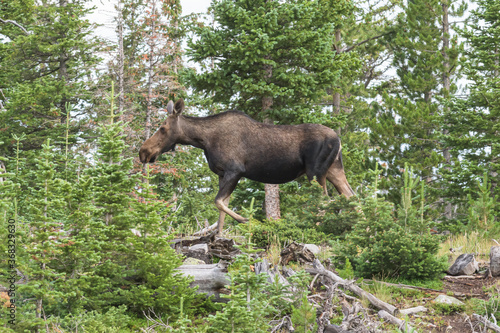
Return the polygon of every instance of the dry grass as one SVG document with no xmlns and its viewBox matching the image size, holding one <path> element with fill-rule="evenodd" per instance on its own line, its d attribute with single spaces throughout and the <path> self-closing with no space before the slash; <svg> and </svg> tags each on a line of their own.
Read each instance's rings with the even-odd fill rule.
<svg viewBox="0 0 500 333">
<path fill-rule="evenodd" d="M 464 253 L 474 253 L 477 257 L 488 258 L 492 246 L 496 246 L 500 245 L 490 238 L 487 238 L 482 234 L 478 232 L 466 232 L 463 234 L 455 235 L 451 235 L 446 241 L 441 244 L 438 254 L 440 256 L 449 256 L 450 261 L 454 261 L 458 256 Z M 453 252 L 450 250 L 453 249 Z"/>
</svg>

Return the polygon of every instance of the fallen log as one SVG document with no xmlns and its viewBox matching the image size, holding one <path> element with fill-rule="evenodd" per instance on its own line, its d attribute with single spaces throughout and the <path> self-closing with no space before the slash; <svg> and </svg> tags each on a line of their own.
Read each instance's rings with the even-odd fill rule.
<svg viewBox="0 0 500 333">
<path fill-rule="evenodd" d="M 356 285 L 347 281 L 330 271 L 326 270 L 319 260 L 315 259 L 313 262 L 313 266 L 317 272 L 331 279 L 335 282 L 342 286 L 346 289 L 354 293 L 360 297 L 364 297 L 375 307 L 380 310 L 384 310 L 392 315 L 396 315 L 400 312 L 396 307 L 380 300 L 370 293 L 365 291 Z"/>
<path fill-rule="evenodd" d="M 421 312 L 426 312 L 427 310 L 428 309 L 423 306 L 418 306 L 416 307 L 405 309 L 400 310 L 400 314 L 403 315 L 410 315 L 415 314 Z"/>
<path fill-rule="evenodd" d="M 472 316 L 474 319 L 478 321 L 482 324 L 489 329 L 494 330 L 492 331 L 500 333 L 500 326 L 499 326 L 494 323 L 493 323 L 490 321 L 485 317 L 474 313 Z"/>
<path fill-rule="evenodd" d="M 184 275 L 193 277 L 194 281 L 189 285 L 192 287 L 198 286 L 197 293 L 206 293 L 208 296 L 213 295 L 215 296 L 215 301 L 224 301 L 220 297 L 221 289 L 230 284 L 230 280 L 227 277 L 227 266 L 223 263 L 216 264 L 192 265 L 182 265 L 175 269 Z"/>
<path fill-rule="evenodd" d="M 378 312 L 378 316 L 388 322 L 397 326 L 401 331 L 406 332 L 412 332 L 413 328 L 409 325 L 408 325 L 406 321 L 395 317 L 389 313 L 383 310 L 382 310 Z"/>
<path fill-rule="evenodd" d="M 193 234 L 193 236 L 201 236 L 206 235 L 206 234 L 211 232 L 217 229 L 218 223 L 219 222 L 215 222 L 215 223 L 198 231 Z"/>
</svg>

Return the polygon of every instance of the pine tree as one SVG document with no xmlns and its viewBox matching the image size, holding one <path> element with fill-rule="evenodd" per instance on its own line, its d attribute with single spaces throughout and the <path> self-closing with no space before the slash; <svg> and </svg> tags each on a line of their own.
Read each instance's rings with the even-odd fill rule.
<svg viewBox="0 0 500 333">
<path fill-rule="evenodd" d="M 439 139 L 443 129 L 443 124 L 446 120 L 443 116 L 444 109 L 439 101 L 445 100 L 455 92 L 456 87 L 453 83 L 456 78 L 460 46 L 457 42 L 457 36 L 450 36 L 449 28 L 443 26 L 443 16 L 447 16 L 443 9 L 451 4 L 434 0 L 409 1 L 403 8 L 404 12 L 398 14 L 398 22 L 394 27 L 394 32 L 389 38 L 389 45 L 394 53 L 393 63 L 399 80 L 395 88 L 388 87 L 384 90 L 381 103 L 375 104 L 373 109 L 374 115 L 368 123 L 372 131 L 370 138 L 376 149 L 377 158 L 385 162 L 387 167 L 387 181 L 380 185 L 388 190 L 392 201 L 397 202 L 401 199 L 398 190 L 402 183 L 405 162 L 411 165 L 420 176 L 430 185 L 429 194 L 433 197 L 432 201 L 438 200 L 447 205 L 448 200 L 442 189 L 448 185 L 438 181 L 437 168 L 448 162 L 448 148 Z M 463 8 L 460 7 L 453 15 L 460 16 Z M 445 80 L 445 89 L 441 89 Z"/>
<path fill-rule="evenodd" d="M 64 135 L 66 119 L 69 115 L 65 104 L 70 101 L 75 107 L 75 111 L 82 115 L 88 115 L 85 102 L 90 100 L 91 92 L 89 79 L 92 68 L 99 61 L 96 56 L 97 40 L 87 38 L 91 32 L 91 24 L 84 18 L 90 11 L 85 0 L 50 0 L 38 5 L 31 1 L 14 0 L 0 3 L 0 13 L 7 13 L 17 21 L 25 30 L 9 24 L 0 24 L 0 35 L 5 36 L 0 44 L 0 65 L 2 69 L 0 76 L 0 99 L 5 109 L 0 114 L 0 121 L 2 128 L 0 135 L 4 143 L 0 148 L 4 154 L 12 153 L 11 135 L 25 133 L 27 137 L 23 149 L 38 149 L 47 138 L 51 138 L 54 145 Z M 71 129 L 71 134 L 82 133 L 81 124 L 74 123 Z M 80 117 L 81 122 L 86 121 L 85 117 Z"/>
<path fill-rule="evenodd" d="M 28 278 L 26 284 L 19 285 L 19 293 L 26 299 L 34 300 L 25 304 L 21 307 L 25 320 L 19 320 L 20 324 L 27 328 L 38 330 L 48 324 L 46 313 L 50 313 L 49 309 L 55 305 L 64 295 L 57 289 L 57 284 L 63 280 L 63 276 L 57 269 L 57 261 L 62 252 L 62 248 L 67 241 L 62 239 L 64 235 L 64 218 L 67 213 L 65 195 L 71 192 L 69 183 L 57 177 L 54 148 L 48 139 L 35 162 L 35 167 L 27 177 L 34 179 L 28 199 L 27 212 L 22 219 L 29 223 L 29 228 L 23 236 L 18 248 L 18 263 L 19 271 Z M 29 316 L 30 310 L 34 310 L 35 318 Z"/>
<path fill-rule="evenodd" d="M 472 10 L 470 20 L 465 29 L 460 31 L 470 46 L 466 53 L 465 62 L 465 71 L 471 83 L 469 84 L 470 94 L 467 100 L 454 99 L 450 104 L 446 117 L 446 134 L 442 139 L 452 148 L 452 156 L 455 161 L 454 165 L 446 176 L 456 184 L 461 184 L 464 188 L 475 189 L 475 182 L 483 177 L 484 172 L 488 172 L 488 177 L 491 183 L 491 197 L 500 196 L 500 159 L 500 109 L 499 105 L 500 97 L 499 91 L 500 81 L 500 33 L 497 26 L 500 20 L 499 5 L 497 1 L 480 0 L 476 9 Z M 467 193 L 461 188 L 462 192 L 456 191 L 457 203 L 463 214 L 462 219 L 467 219 Z M 500 214 L 500 210 L 497 204 L 496 213 L 497 219 Z M 476 199 L 476 193 L 471 192 L 472 197 Z"/>
</svg>

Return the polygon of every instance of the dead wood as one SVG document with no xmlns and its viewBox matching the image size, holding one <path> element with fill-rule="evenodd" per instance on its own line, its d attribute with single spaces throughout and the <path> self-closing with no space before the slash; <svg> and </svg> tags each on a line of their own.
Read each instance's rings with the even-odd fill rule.
<svg viewBox="0 0 500 333">
<path fill-rule="evenodd" d="M 410 331 L 412 331 L 412 327 L 406 323 L 406 321 L 398 318 L 383 310 L 382 310 L 378 312 L 379 317 L 390 323 L 395 325 L 401 330 L 405 332 Z"/>
<path fill-rule="evenodd" d="M 235 247 L 236 243 L 233 239 L 221 238 L 215 238 L 210 245 L 210 253 L 214 256 L 226 260 L 230 260 L 234 259 L 237 255 L 241 253 L 239 249 Z"/>
<path fill-rule="evenodd" d="M 275 326 L 271 329 L 271 333 L 278 332 L 282 332 L 283 328 L 284 329 L 288 332 L 294 332 L 295 330 L 292 323 L 290 316 L 286 316 L 279 320 L 271 321 L 270 325 Z"/>
<path fill-rule="evenodd" d="M 213 231 L 217 229 L 218 223 L 219 222 L 215 222 L 215 223 L 209 226 L 204 228 L 201 230 L 194 233 L 193 236 L 202 236 L 212 232 Z"/>
<path fill-rule="evenodd" d="M 430 293 L 434 293 L 443 294 L 445 295 L 450 293 L 450 291 L 446 291 L 433 289 L 429 288 L 414 286 L 397 283 L 392 283 L 381 281 L 376 281 L 368 279 L 363 280 L 366 281 L 372 281 L 378 283 L 403 289 L 418 290 L 425 291 Z M 454 297 L 470 297 L 479 296 L 479 294 L 467 294 L 456 292 L 452 292 Z M 452 278 L 457 278 L 455 277 L 449 277 Z"/>
<path fill-rule="evenodd" d="M 488 320 L 487 317 L 482 316 L 477 314 L 473 314 L 472 317 L 479 322 L 489 329 L 494 330 L 492 331 L 500 333 L 500 326 L 496 325 L 496 323 L 494 323 Z"/>
<path fill-rule="evenodd" d="M 365 291 L 356 285 L 352 282 L 347 281 L 341 278 L 337 275 L 330 271 L 326 270 L 318 259 L 313 260 L 313 266 L 317 271 L 319 273 L 326 276 L 346 289 L 354 293 L 360 297 L 364 297 L 374 306 L 378 309 L 384 310 L 393 315 L 398 315 L 399 311 L 396 307 L 380 300 L 370 293 Z"/>
<path fill-rule="evenodd" d="M 231 283 L 227 277 L 227 266 L 222 262 L 216 264 L 194 265 L 182 265 L 175 269 L 184 275 L 193 277 L 193 281 L 190 286 L 193 287 L 198 286 L 197 293 L 205 293 L 208 295 L 215 295 L 216 300 L 222 301 L 219 294 L 222 292 L 224 287 Z"/>
<path fill-rule="evenodd" d="M 315 258 L 314 254 L 303 244 L 299 244 L 295 242 L 293 242 L 282 250 L 280 255 L 281 257 L 281 265 L 287 265 L 290 261 L 294 261 L 298 262 L 302 264 L 309 264 L 313 262 Z"/>
<path fill-rule="evenodd" d="M 264 274 L 268 275 L 267 280 L 270 283 L 274 283 L 277 279 L 280 284 L 284 286 L 286 286 L 290 285 L 290 284 L 286 278 L 281 274 L 276 265 L 274 268 L 270 269 L 270 265 L 267 260 L 268 259 L 264 259 L 260 262 L 255 263 L 254 268 L 256 274 L 264 273 Z"/>
<path fill-rule="evenodd" d="M 416 307 L 405 309 L 400 310 L 400 314 L 403 315 L 410 315 L 415 314 L 421 312 L 426 312 L 427 310 L 428 309 L 423 306 L 418 306 Z"/>
<path fill-rule="evenodd" d="M 327 290 L 326 296 L 326 300 L 322 308 L 322 313 L 317 317 L 318 329 L 317 333 L 323 333 L 325 332 L 325 328 L 329 325 L 331 315 L 333 307 L 333 303 L 332 302 L 335 290 L 337 286 L 337 284 L 333 285 L 330 284 L 329 286 L 325 286 Z"/>
</svg>

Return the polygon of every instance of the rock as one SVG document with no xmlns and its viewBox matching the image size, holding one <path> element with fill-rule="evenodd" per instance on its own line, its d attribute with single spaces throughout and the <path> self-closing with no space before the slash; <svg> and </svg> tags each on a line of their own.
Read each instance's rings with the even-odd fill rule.
<svg viewBox="0 0 500 333">
<path fill-rule="evenodd" d="M 205 242 L 204 244 L 197 244 L 190 247 L 189 247 L 188 251 L 191 252 L 197 252 L 205 254 L 208 253 L 208 246 Z"/>
<path fill-rule="evenodd" d="M 207 264 L 210 264 L 212 261 L 212 257 L 210 253 L 209 254 L 209 249 L 208 244 L 204 243 L 200 244 L 196 244 L 189 247 L 187 253 L 186 252 L 186 257 L 195 258 L 202 261 Z"/>
<path fill-rule="evenodd" d="M 320 252 L 320 248 L 317 245 L 313 244 L 304 244 L 304 248 L 306 248 L 311 251 L 314 255 L 316 255 Z"/>
<path fill-rule="evenodd" d="M 183 265 L 204 265 L 206 264 L 205 261 L 198 259 L 190 257 L 188 257 L 183 261 Z"/>
<path fill-rule="evenodd" d="M 471 275 L 475 273 L 478 269 L 478 263 L 475 259 L 474 254 L 463 254 L 458 257 L 453 265 L 448 269 L 448 273 L 453 276 L 462 275 Z"/>
<path fill-rule="evenodd" d="M 500 246 L 493 246 L 490 251 L 490 271 L 492 276 L 500 276 Z"/>
<path fill-rule="evenodd" d="M 464 305 L 464 303 L 457 299 L 453 297 L 445 295 L 440 295 L 433 301 L 436 303 L 447 304 L 451 305 L 455 305 L 459 306 Z"/>
</svg>

